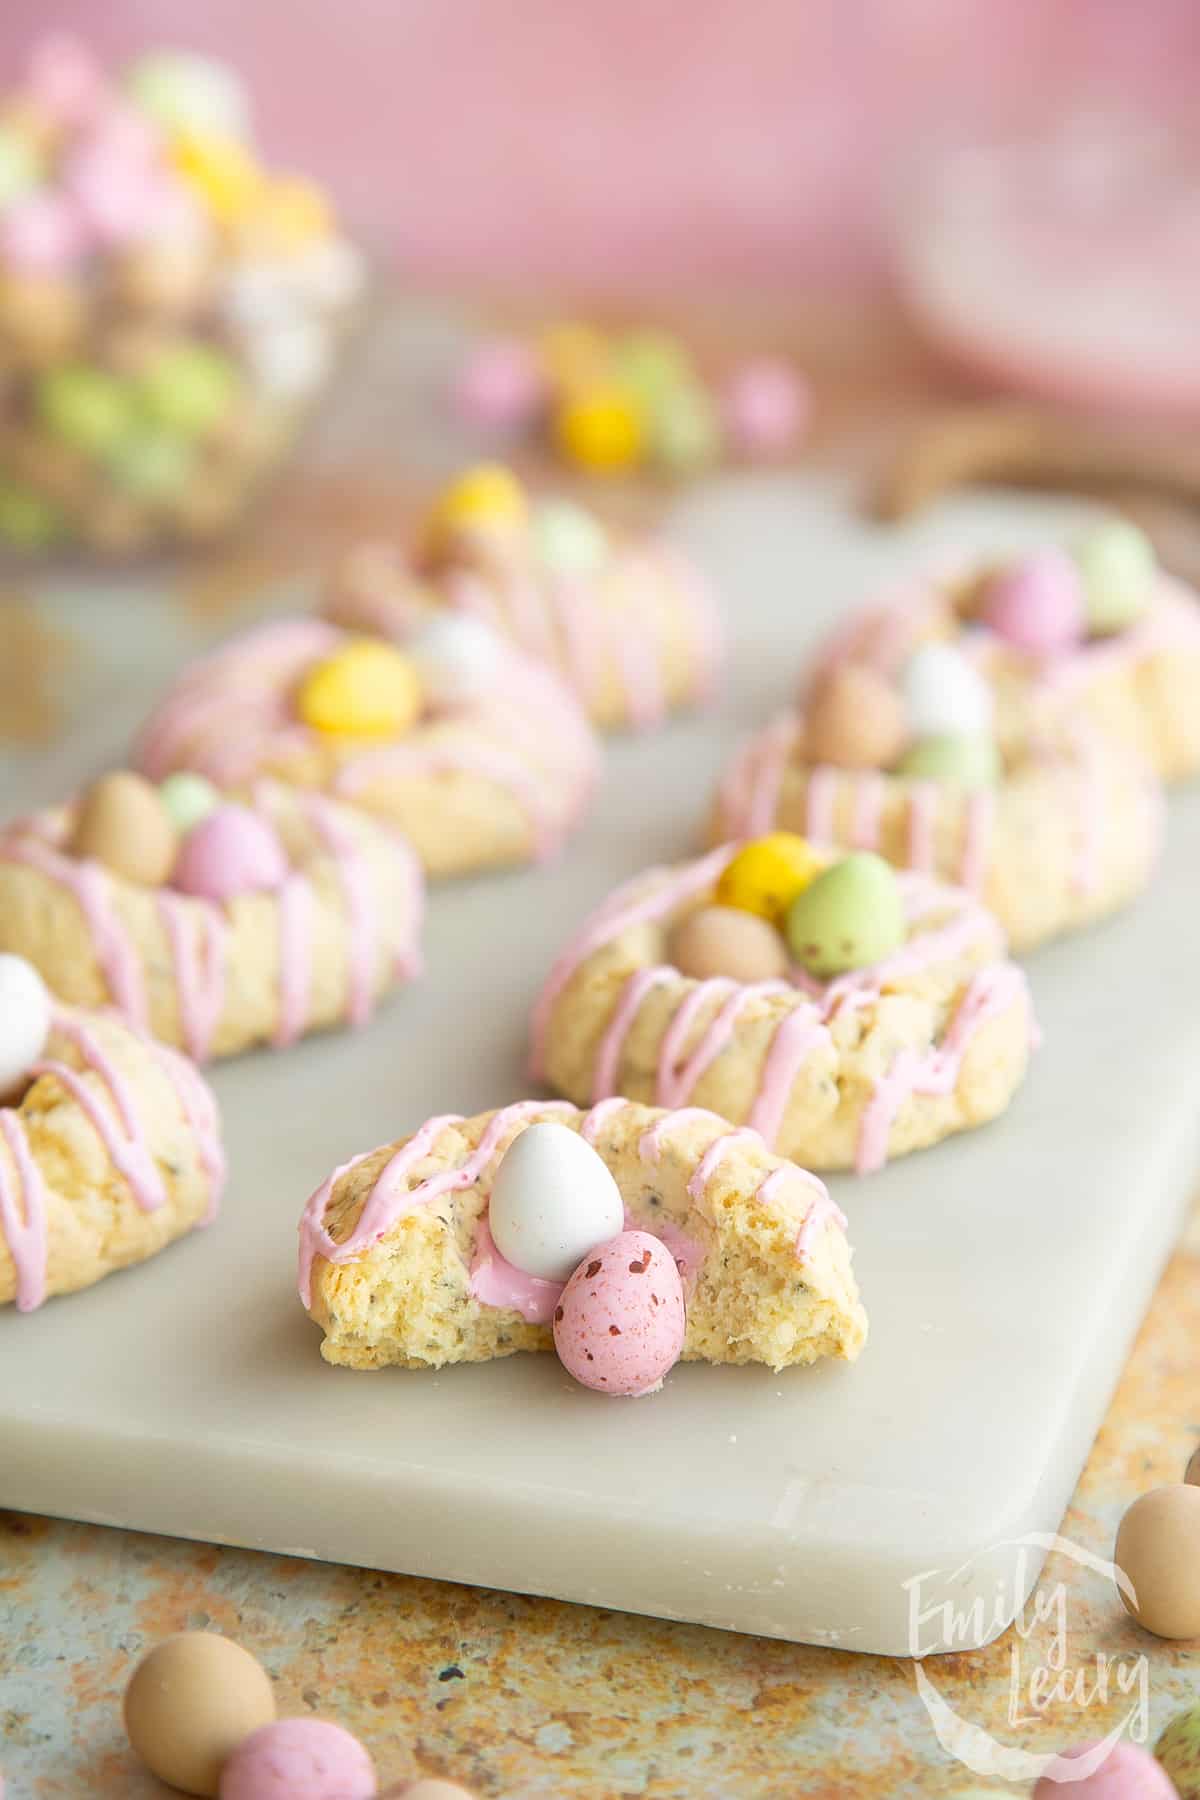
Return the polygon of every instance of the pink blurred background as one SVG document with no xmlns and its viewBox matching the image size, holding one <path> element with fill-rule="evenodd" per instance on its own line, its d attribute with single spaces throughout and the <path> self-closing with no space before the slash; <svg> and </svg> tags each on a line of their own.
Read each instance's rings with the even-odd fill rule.
<svg viewBox="0 0 1200 1800">
<path fill-rule="evenodd" d="M 1062 105 L 1114 104 L 1183 119 L 1200 85 L 1200 5 L 1194 0 L 339 0 L 188 0 L 73 0 L 49 15 L 40 0 L 9 0 L 0 19 L 0 59 L 11 76 L 26 42 L 51 26 L 74 28 L 115 57 L 153 45 L 201 49 L 235 62 L 252 82 L 263 140 L 276 157 L 329 179 L 349 217 L 414 278 L 530 288 L 545 280 L 602 293 L 879 279 L 889 173 L 935 129 L 1046 124 Z"/>
</svg>

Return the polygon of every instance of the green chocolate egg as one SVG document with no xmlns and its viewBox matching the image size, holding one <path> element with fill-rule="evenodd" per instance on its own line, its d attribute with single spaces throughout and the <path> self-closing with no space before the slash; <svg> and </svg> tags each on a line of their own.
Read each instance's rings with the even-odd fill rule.
<svg viewBox="0 0 1200 1800">
<path fill-rule="evenodd" d="M 664 332 L 643 330 L 629 333 L 615 340 L 610 353 L 614 374 L 621 384 L 627 386 L 651 409 L 655 406 L 664 393 L 673 388 L 691 384 L 695 378 L 690 354 L 681 341 Z"/>
<path fill-rule="evenodd" d="M 38 550 L 53 542 L 60 534 L 63 524 L 62 516 L 54 504 L 34 491 L 17 484 L 0 479 L 0 541 L 21 550 Z"/>
<path fill-rule="evenodd" d="M 1083 578 L 1086 622 L 1091 634 L 1111 635 L 1132 625 L 1143 614 L 1152 593 L 1157 566 L 1155 553 L 1147 536 L 1136 526 L 1124 520 L 1113 520 L 1097 526 L 1075 546 L 1073 553 Z"/>
<path fill-rule="evenodd" d="M 651 445 L 656 458 L 670 471 L 687 474 L 708 467 L 720 457 L 722 446 L 722 435 L 717 409 L 710 394 L 700 384 L 685 384 L 669 389 L 660 395 L 653 408 L 651 420 Z"/>
<path fill-rule="evenodd" d="M 545 567 L 555 573 L 566 575 L 587 575 L 601 567 L 609 555 L 609 541 L 603 526 L 584 508 L 564 499 L 540 503 L 534 511 L 531 524 L 536 554 Z"/>
<path fill-rule="evenodd" d="M 905 912 L 898 880 L 891 866 L 872 852 L 850 854 L 824 871 L 793 902 L 786 916 L 785 933 L 794 960 L 811 975 L 823 980 L 880 961 L 906 940 Z"/>
<path fill-rule="evenodd" d="M 968 788 L 977 788 L 994 784 L 1000 776 L 1000 759 L 994 740 L 985 734 L 963 734 L 935 735 L 920 739 L 907 750 L 896 766 L 896 773 L 912 779 L 942 781 Z"/>
<path fill-rule="evenodd" d="M 197 343 L 178 344 L 162 353 L 138 383 L 138 395 L 145 417 L 156 426 L 188 436 L 199 436 L 210 430 L 229 409 L 238 389 L 238 374 L 232 361 L 213 346 Z"/>
<path fill-rule="evenodd" d="M 1200 1800 L 1200 1702 L 1172 1719 L 1160 1736 L 1154 1747 L 1154 1754 L 1174 1783 L 1181 1800 Z"/>
<path fill-rule="evenodd" d="M 176 493 L 184 486 L 191 472 L 194 460 L 189 446 L 177 436 L 155 431 L 138 431 L 117 444 L 105 461 L 107 471 L 114 484 L 126 492 L 144 499 L 162 499 Z"/>
<path fill-rule="evenodd" d="M 177 771 L 166 777 L 159 786 L 159 797 L 168 816 L 181 838 L 217 808 L 221 802 L 220 792 L 204 777 L 190 771 Z"/>
<path fill-rule="evenodd" d="M 132 393 L 127 382 L 103 370 L 82 363 L 68 363 L 47 371 L 40 379 L 36 391 L 37 411 L 46 428 L 68 445 L 89 455 L 102 456 L 109 455 L 129 432 L 134 416 Z"/>
</svg>

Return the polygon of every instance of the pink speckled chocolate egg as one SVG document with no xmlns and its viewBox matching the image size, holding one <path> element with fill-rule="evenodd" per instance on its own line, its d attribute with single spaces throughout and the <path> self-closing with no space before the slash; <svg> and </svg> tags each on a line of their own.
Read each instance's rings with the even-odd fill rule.
<svg viewBox="0 0 1200 1800">
<path fill-rule="evenodd" d="M 262 1727 L 244 1740 L 227 1760 L 221 1774 L 218 1800 L 372 1800 L 378 1791 L 373 1762 L 363 1745 L 341 1726 L 320 1719 L 300 1718 L 279 1721 Z"/>
<path fill-rule="evenodd" d="M 453 393 L 454 410 L 465 423 L 487 431 L 516 432 L 530 425 L 546 400 L 546 384 L 533 349 L 517 340 L 495 339 L 480 344 L 467 358 L 456 378 Z"/>
<path fill-rule="evenodd" d="M 554 1316 L 554 1343 L 562 1364 L 581 1384 L 607 1394 L 637 1397 L 656 1390 L 683 1350 L 685 1311 L 682 1281 L 674 1259 L 660 1240 L 642 1230 L 624 1231 L 589 1254 L 566 1283 Z"/>
<path fill-rule="evenodd" d="M 1068 554 L 1053 547 L 1022 557 L 1000 570 L 987 586 L 980 615 L 985 625 L 1015 648 L 1038 656 L 1069 650 L 1082 639 L 1086 627 L 1085 594 L 1078 566 Z"/>
<path fill-rule="evenodd" d="M 276 832 L 266 820 L 245 806 L 229 803 L 214 809 L 189 832 L 180 849 L 170 883 L 182 893 L 224 902 L 242 894 L 279 888 L 289 873 L 288 859 Z"/>
<path fill-rule="evenodd" d="M 1096 1769 L 1081 1779 L 1055 1780 L 1048 1774 L 1039 1779 L 1033 1791 L 1032 1800 L 1062 1800 L 1065 1794 L 1076 1800 L 1176 1800 L 1176 1788 L 1164 1769 L 1147 1750 L 1131 1743 L 1122 1742 L 1114 1746 Z M 1061 1753 L 1062 1759 L 1072 1761 L 1091 1755 L 1098 1747 L 1092 1743 Z"/>
<path fill-rule="evenodd" d="M 785 361 L 759 357 L 736 368 L 726 382 L 720 399 L 729 440 L 740 454 L 753 458 L 785 455 L 794 447 L 807 423 L 811 408 L 811 392 L 805 379 Z"/>
</svg>

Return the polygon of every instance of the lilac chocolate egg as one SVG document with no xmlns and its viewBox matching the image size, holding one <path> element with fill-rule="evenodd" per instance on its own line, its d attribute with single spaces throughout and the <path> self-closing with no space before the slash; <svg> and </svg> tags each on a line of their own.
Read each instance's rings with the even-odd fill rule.
<svg viewBox="0 0 1200 1800">
<path fill-rule="evenodd" d="M 172 885 L 182 893 L 224 902 L 239 895 L 278 889 L 289 873 L 288 859 L 277 833 L 264 818 L 243 805 L 222 804 L 199 822 L 183 841 L 172 875 Z"/>
<path fill-rule="evenodd" d="M 1080 642 L 1085 632 L 1085 595 L 1078 566 L 1065 552 L 1051 548 L 1022 557 L 1000 571 L 988 585 L 981 613 L 982 620 L 992 631 L 1019 650 L 1038 655 L 1062 653 Z"/>
<path fill-rule="evenodd" d="M 635 1397 L 655 1391 L 682 1354 L 685 1328 L 685 1305 L 682 1281 L 675 1261 L 662 1242 L 648 1233 L 632 1229 L 621 1233 L 587 1255 L 565 1285 L 554 1318 L 554 1345 L 564 1366 L 581 1384 L 607 1394 Z"/>
</svg>

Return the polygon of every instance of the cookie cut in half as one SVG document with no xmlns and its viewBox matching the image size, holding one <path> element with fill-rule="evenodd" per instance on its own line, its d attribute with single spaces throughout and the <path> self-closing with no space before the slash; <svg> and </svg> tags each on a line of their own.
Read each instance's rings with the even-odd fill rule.
<svg viewBox="0 0 1200 1800">
<path fill-rule="evenodd" d="M 580 1105 L 595 1104 L 614 1094 L 669 1107 L 701 1106 L 757 1130 L 776 1152 L 812 1168 L 872 1171 L 892 1158 L 992 1120 L 1005 1110 L 1025 1075 L 1035 1030 L 1026 977 L 1006 956 L 1004 934 L 994 917 L 966 892 L 930 877 L 892 871 L 879 858 L 848 858 L 802 846 L 813 866 L 756 890 L 756 864 L 770 861 L 785 833 L 754 845 L 726 845 L 695 862 L 652 869 L 623 886 L 595 911 L 557 960 L 534 1009 L 532 1074 Z M 791 944 L 777 924 L 786 915 Z"/>
<path fill-rule="evenodd" d="M 514 1140 L 533 1126 L 555 1124 L 579 1135 L 594 1148 L 616 1183 L 626 1232 L 646 1234 L 666 1246 L 682 1279 L 686 1317 L 682 1357 L 720 1363 L 764 1363 L 776 1369 L 825 1357 L 856 1358 L 866 1337 L 866 1319 L 853 1277 L 843 1218 L 819 1180 L 770 1152 L 759 1136 L 695 1107 L 671 1112 L 614 1097 L 586 1113 L 564 1103 L 529 1101 L 467 1119 L 451 1115 L 429 1119 L 414 1135 L 361 1156 L 335 1171 L 312 1196 L 301 1219 L 299 1288 L 302 1301 L 325 1335 L 321 1353 L 331 1362 L 358 1369 L 435 1367 L 551 1348 L 564 1284 L 519 1271 L 497 1252 L 488 1223 L 497 1168 Z"/>
</svg>

